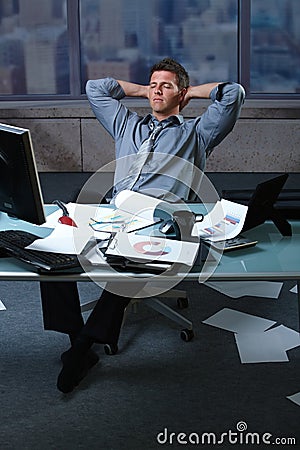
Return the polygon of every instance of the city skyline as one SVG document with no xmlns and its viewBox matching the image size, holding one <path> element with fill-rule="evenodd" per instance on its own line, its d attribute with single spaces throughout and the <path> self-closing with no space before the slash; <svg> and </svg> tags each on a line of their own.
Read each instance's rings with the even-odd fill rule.
<svg viewBox="0 0 300 450">
<path fill-rule="evenodd" d="M 147 83 L 148 68 L 157 60 L 165 56 L 173 57 L 185 65 L 190 74 L 191 84 L 230 79 L 236 81 L 238 77 L 238 17 L 236 0 L 183 0 L 179 3 L 175 0 L 87 0 L 80 2 L 81 88 L 83 94 L 86 80 L 109 75 L 141 83 Z M 0 95 L 21 94 L 70 94 L 69 46 L 66 2 L 55 0 L 44 2 L 37 0 L 0 0 Z M 285 92 L 298 92 L 300 83 L 299 64 L 299 49 L 300 33 L 298 25 L 300 17 L 300 2 L 293 0 L 266 0 L 262 3 L 254 0 L 252 4 L 251 29 L 251 89 L 258 92 L 266 92 L 275 89 Z M 33 7 L 36 14 L 31 13 Z"/>
</svg>

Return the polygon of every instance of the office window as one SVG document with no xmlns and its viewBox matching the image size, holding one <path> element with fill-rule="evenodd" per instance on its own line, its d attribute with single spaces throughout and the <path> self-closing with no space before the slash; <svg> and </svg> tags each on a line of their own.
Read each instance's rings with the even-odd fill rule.
<svg viewBox="0 0 300 450">
<path fill-rule="evenodd" d="M 22 95 L 65 94 L 70 93 L 69 78 L 69 67 L 66 10 L 66 0 L 0 0 L 0 95 Z"/>
<path fill-rule="evenodd" d="M 272 94 L 300 93 L 300 4 L 299 0 L 251 0 L 251 24 L 250 93 L 258 93 Z"/>
<path fill-rule="evenodd" d="M 245 86 L 248 97 L 265 98 L 300 98 L 300 0 L 89 0 L 0 0 L 0 100 L 77 99 L 85 98 L 85 86 L 87 79 L 110 75 L 143 84 L 148 81 L 148 72 L 153 63 L 166 56 L 170 56 L 182 62 L 189 72 L 192 84 L 203 83 L 214 80 L 232 80 L 241 82 Z"/>
<path fill-rule="evenodd" d="M 80 16 L 82 76 L 83 80 L 111 75 L 117 78 L 143 83 L 148 82 L 148 69 L 154 62 L 166 56 L 170 56 L 182 62 L 189 72 L 192 84 L 216 80 L 237 79 L 237 16 L 238 2 L 234 0 L 153 0 L 81 0 L 80 5 Z"/>
</svg>

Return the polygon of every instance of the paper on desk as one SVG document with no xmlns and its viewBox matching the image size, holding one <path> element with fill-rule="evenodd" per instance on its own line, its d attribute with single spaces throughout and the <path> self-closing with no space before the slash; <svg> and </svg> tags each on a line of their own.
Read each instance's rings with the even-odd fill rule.
<svg viewBox="0 0 300 450">
<path fill-rule="evenodd" d="M 274 321 L 245 313 L 227 308 L 224 308 L 218 312 L 207 319 L 203 321 L 203 323 L 237 333 L 251 333 L 255 332 L 264 331 L 277 322 Z"/>
<path fill-rule="evenodd" d="M 294 394 L 293 395 L 287 396 L 287 399 L 291 400 L 293 402 L 299 406 L 300 406 L 300 392 Z"/>
<path fill-rule="evenodd" d="M 94 232 L 92 228 L 89 225 L 90 217 L 95 214 L 96 206 L 84 205 L 69 203 L 67 207 L 70 216 L 76 223 L 77 227 L 61 224 L 57 221 L 61 215 L 61 211 L 56 211 L 47 217 L 47 222 L 43 225 L 49 227 L 54 227 L 54 228 L 50 235 L 42 239 L 35 240 L 31 245 L 27 247 L 29 249 L 56 253 L 75 254 L 80 254 L 87 243 L 92 237 L 100 239 L 104 239 L 110 236 L 110 234 Z"/>
<path fill-rule="evenodd" d="M 69 215 L 75 222 L 78 227 L 84 226 L 88 226 L 90 219 L 95 213 L 99 207 L 94 205 L 79 204 L 70 202 L 65 205 L 68 211 Z M 40 227 L 56 228 L 57 224 L 59 224 L 59 218 L 63 215 L 60 208 L 55 211 L 46 217 L 46 222 Z"/>
<path fill-rule="evenodd" d="M 155 209 L 159 204 L 163 204 L 168 205 L 168 203 L 154 197 L 149 196 L 136 192 L 128 190 L 123 190 L 115 197 L 114 201 L 115 207 L 121 210 L 133 214 L 131 215 L 137 214 L 141 215 L 150 219 L 153 219 L 153 213 Z"/>
<path fill-rule="evenodd" d="M 138 260 L 164 262 L 175 262 L 192 266 L 198 253 L 199 243 L 180 241 L 150 236 L 139 235 L 134 233 L 128 233 L 119 232 L 110 243 L 106 251 L 106 255 L 123 256 L 134 261 Z"/>
<path fill-rule="evenodd" d="M 157 221 L 156 215 L 157 209 L 170 215 L 177 211 L 184 209 L 190 211 L 189 207 L 183 202 L 179 204 L 165 201 L 151 196 L 128 190 L 124 190 L 117 194 L 114 200 L 114 205 L 117 210 L 117 213 L 120 214 L 120 218 L 125 217 L 125 221 L 129 223 L 126 227 L 126 231 L 130 232 L 151 225 Z M 132 220 L 130 222 L 128 218 Z"/>
<path fill-rule="evenodd" d="M 283 283 L 278 282 L 258 281 L 234 281 L 216 282 L 206 281 L 205 284 L 211 288 L 223 294 L 233 298 L 238 298 L 244 296 L 254 296 L 268 298 L 278 298 L 282 287 Z"/>
<path fill-rule="evenodd" d="M 204 216 L 204 220 L 195 224 L 191 235 L 197 235 L 202 238 L 215 242 L 236 237 L 242 230 L 245 220 L 248 208 L 247 206 L 223 199 L 220 201 L 216 202 L 215 206 L 208 214 Z"/>
<path fill-rule="evenodd" d="M 137 214 L 133 214 L 129 212 L 123 211 L 119 209 L 111 209 L 103 207 L 99 207 L 95 212 L 95 214 L 92 219 L 91 224 L 93 229 L 102 232 L 114 233 L 122 230 L 127 232 L 131 232 L 154 224 L 153 214 L 150 210 L 141 211 Z"/>
</svg>

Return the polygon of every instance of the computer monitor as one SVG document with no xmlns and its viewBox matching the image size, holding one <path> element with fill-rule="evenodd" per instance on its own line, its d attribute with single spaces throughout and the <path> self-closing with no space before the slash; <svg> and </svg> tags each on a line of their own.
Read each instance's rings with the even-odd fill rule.
<svg viewBox="0 0 300 450">
<path fill-rule="evenodd" d="M 45 215 L 42 195 L 35 161 L 30 132 L 28 129 L 21 128 L 4 124 L 0 124 L 0 211 L 24 221 L 39 225 L 43 224 L 46 220 Z"/>
</svg>

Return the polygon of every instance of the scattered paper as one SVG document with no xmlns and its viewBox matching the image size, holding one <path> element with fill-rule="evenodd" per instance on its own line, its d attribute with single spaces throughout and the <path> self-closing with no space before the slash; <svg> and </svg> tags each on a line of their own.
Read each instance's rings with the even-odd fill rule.
<svg viewBox="0 0 300 450">
<path fill-rule="evenodd" d="M 210 287 L 223 294 L 233 298 L 238 298 L 244 296 L 254 296 L 268 298 L 278 298 L 283 285 L 284 284 L 279 282 L 257 281 L 234 281 L 216 282 L 206 281 L 205 284 Z"/>
<path fill-rule="evenodd" d="M 290 292 L 295 293 L 297 294 L 298 292 L 297 285 L 295 285 L 291 290 L 290 288 Z"/>
<path fill-rule="evenodd" d="M 300 392 L 294 394 L 293 395 L 287 396 L 287 399 L 291 400 L 293 402 L 299 406 L 300 406 Z"/>
<path fill-rule="evenodd" d="M 218 312 L 207 319 L 203 321 L 203 323 L 220 328 L 236 333 L 246 333 L 261 332 L 269 328 L 277 322 L 271 320 L 252 315 L 234 310 L 225 308 Z"/>
<path fill-rule="evenodd" d="M 204 321 L 203 323 L 234 332 L 236 344 L 239 352 L 241 363 L 283 362 L 290 361 L 286 352 L 300 345 L 300 336 L 298 332 L 282 325 L 273 328 L 269 328 L 276 323 L 270 320 L 226 308 L 218 312 Z"/>
<path fill-rule="evenodd" d="M 215 242 L 236 237 L 242 230 L 245 220 L 248 208 L 248 206 L 222 199 L 223 200 L 217 202 L 212 210 L 205 216 L 203 221 L 195 224 L 191 235 L 197 235 L 202 238 Z"/>
<path fill-rule="evenodd" d="M 2 301 L 0 299 L 0 310 L 6 310 L 6 308 Z"/>
<path fill-rule="evenodd" d="M 281 339 L 279 334 L 272 334 L 265 332 L 256 331 L 255 333 L 236 333 L 235 338 L 240 357 L 242 363 L 252 363 L 275 362 L 285 362 L 289 361 L 286 351 L 282 347 Z"/>
<path fill-rule="evenodd" d="M 280 325 L 267 331 L 265 333 L 272 337 L 279 337 L 283 349 L 286 351 L 290 350 L 300 345 L 300 336 L 298 332 L 282 325 Z"/>
</svg>

